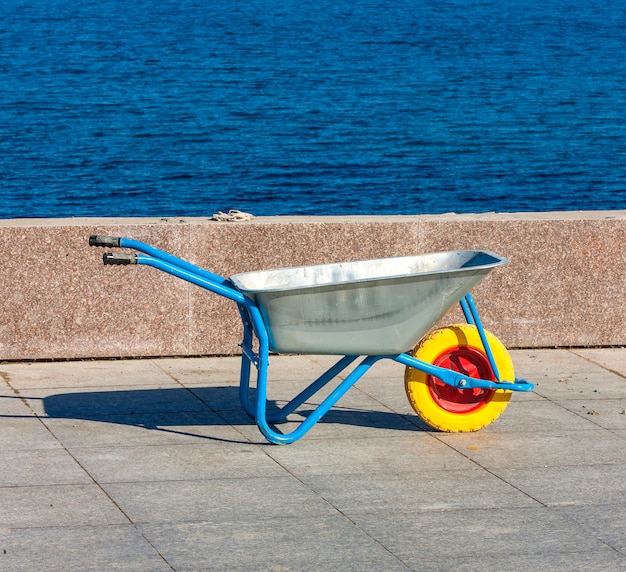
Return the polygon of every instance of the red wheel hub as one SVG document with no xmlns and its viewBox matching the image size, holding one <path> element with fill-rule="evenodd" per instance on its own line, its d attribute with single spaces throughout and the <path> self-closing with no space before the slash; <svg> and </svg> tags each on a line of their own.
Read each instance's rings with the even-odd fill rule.
<svg viewBox="0 0 626 572">
<path fill-rule="evenodd" d="M 469 413 L 479 409 L 489 402 L 494 394 L 494 390 L 478 388 L 464 389 L 457 389 L 445 383 L 433 376 L 428 376 L 427 382 L 431 395 L 436 403 L 443 409 L 452 413 Z M 496 381 L 491 367 L 485 354 L 472 347 L 455 347 L 447 350 L 441 354 L 434 360 L 433 365 L 458 372 L 468 377 Z"/>
</svg>

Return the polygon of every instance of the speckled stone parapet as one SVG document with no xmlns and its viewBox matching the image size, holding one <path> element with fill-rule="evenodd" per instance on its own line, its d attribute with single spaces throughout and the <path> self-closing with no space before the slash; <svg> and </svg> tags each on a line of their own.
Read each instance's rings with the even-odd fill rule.
<svg viewBox="0 0 626 572">
<path fill-rule="evenodd" d="M 329 217 L 264 217 L 245 222 L 220 223 L 204 219 L 60 219 L 0 221 L 0 239 L 3 294 L 0 300 L 0 360 L 102 357 L 212 355 L 237 353 L 242 330 L 235 304 L 199 288 L 145 266 L 102 266 L 103 249 L 88 247 L 89 234 L 119 235 L 141 240 L 224 276 L 251 270 L 462 249 L 489 249 L 509 258 L 510 264 L 493 272 L 472 291 L 486 326 L 509 347 L 612 346 L 626 345 L 626 211 L 460 215 Z M 457 309 L 445 321 L 461 320 Z"/>
</svg>

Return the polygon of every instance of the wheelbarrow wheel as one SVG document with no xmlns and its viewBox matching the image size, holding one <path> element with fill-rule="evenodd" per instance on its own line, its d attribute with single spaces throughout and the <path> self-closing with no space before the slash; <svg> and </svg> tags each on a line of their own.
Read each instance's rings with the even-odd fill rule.
<svg viewBox="0 0 626 572">
<path fill-rule="evenodd" d="M 508 404 L 511 396 L 511 391 L 475 388 L 471 389 L 457 389 L 446 384 L 437 378 L 414 368 L 407 367 L 405 373 L 405 388 L 410 403 L 417 414 L 422 420 L 432 427 L 445 432 L 467 432 L 476 431 L 490 424 L 500 416 Z M 411 353 L 415 358 L 434 365 L 461 372 L 469 377 L 497 381 L 483 347 L 478 331 L 475 326 L 465 325 L 452 325 L 434 331 L 419 342 Z M 512 361 L 504 345 L 491 332 L 485 332 L 501 379 L 513 381 L 514 371 Z"/>
</svg>

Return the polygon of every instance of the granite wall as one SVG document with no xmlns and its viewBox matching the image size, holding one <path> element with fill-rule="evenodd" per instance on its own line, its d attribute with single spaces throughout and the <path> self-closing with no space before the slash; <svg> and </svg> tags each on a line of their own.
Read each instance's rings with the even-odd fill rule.
<svg viewBox="0 0 626 572">
<path fill-rule="evenodd" d="M 87 246 L 89 234 L 122 235 L 149 243 L 222 275 L 275 267 L 416 254 L 455 249 L 489 249 L 509 258 L 511 263 L 492 272 L 473 292 L 485 325 L 509 347 L 626 346 L 626 211 L 417 216 L 313 217 L 265 217 L 246 222 L 217 222 L 206 219 L 49 219 L 0 221 L 2 293 L 0 300 L 0 360 L 20 360 L 104 357 L 212 355 L 239 353 L 241 326 L 235 304 L 199 288 L 145 266 L 102 266 L 102 249 Z M 444 322 L 458 321 L 461 315 L 455 308 Z"/>
</svg>

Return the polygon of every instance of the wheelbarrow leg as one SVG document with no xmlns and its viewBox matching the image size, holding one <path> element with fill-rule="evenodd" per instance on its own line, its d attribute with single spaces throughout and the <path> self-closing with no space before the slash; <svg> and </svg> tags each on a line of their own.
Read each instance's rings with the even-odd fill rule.
<svg viewBox="0 0 626 572">
<path fill-rule="evenodd" d="M 272 429 L 269 425 L 266 413 L 266 381 L 259 370 L 259 379 L 257 391 L 257 401 L 256 420 L 258 428 L 267 440 L 275 444 L 287 444 L 295 442 L 307 433 L 339 400 L 370 368 L 374 364 L 386 356 L 367 356 L 353 370 L 323 401 L 318 407 L 307 416 L 305 420 L 301 422 L 295 430 L 289 433 L 283 434 Z M 337 366 L 345 360 L 353 361 L 359 356 L 347 356 L 337 364 Z"/>
<path fill-rule="evenodd" d="M 359 357 L 357 356 L 344 356 L 334 365 L 293 398 L 285 405 L 279 409 L 270 413 L 266 411 L 266 418 L 269 423 L 278 423 L 286 421 L 288 416 L 292 413 L 308 399 L 314 395 L 321 389 L 334 379 Z M 250 358 L 244 350 L 244 354 L 240 378 L 240 397 L 243 407 L 250 416 L 254 418 L 256 409 L 250 399 L 250 372 L 252 363 L 258 364 L 259 370 L 258 375 L 261 375 L 260 366 L 261 364 Z"/>
<path fill-rule="evenodd" d="M 248 415 L 253 418 L 255 417 L 255 407 L 251 404 L 249 395 L 250 385 L 250 375 L 252 363 L 257 369 L 259 366 L 259 357 L 253 350 L 253 345 L 254 337 L 253 333 L 252 320 L 248 311 L 244 306 L 238 305 L 239 310 L 244 328 L 244 333 L 241 345 L 242 349 L 239 390 L 239 396 L 241 404 Z"/>
<path fill-rule="evenodd" d="M 336 377 L 360 356 L 344 356 L 336 363 L 279 410 L 267 413 L 267 384 L 269 361 L 269 342 L 266 330 L 257 306 L 238 305 L 244 328 L 244 333 L 241 346 L 242 352 L 239 393 L 241 404 L 248 415 L 256 420 L 261 430 L 269 440 L 276 443 L 291 442 L 296 440 L 310 429 L 327 411 L 378 359 L 371 359 L 369 365 L 360 366 L 359 372 L 355 377 L 354 372 L 348 376 L 352 381 L 345 385 L 345 389 L 338 391 L 347 380 L 332 392 L 330 396 L 309 417 L 304 428 L 299 427 L 294 434 L 285 436 L 272 430 L 268 424 L 286 421 L 287 416 Z M 251 371 L 253 363 L 257 370 L 255 394 L 257 403 L 251 402 Z M 258 341 L 258 353 L 253 350 L 255 335 Z"/>
<path fill-rule="evenodd" d="M 308 399 L 334 379 L 351 364 L 356 360 L 358 356 L 352 356 L 348 355 L 343 357 L 334 365 L 318 378 L 284 406 L 275 414 L 267 417 L 269 421 L 282 421 L 286 420 L 287 416 L 294 411 Z"/>
<path fill-rule="evenodd" d="M 350 373 L 294 431 L 283 434 L 271 428 L 269 424 L 281 420 L 334 378 L 349 365 L 355 361 L 358 356 L 345 356 L 280 410 L 267 415 L 267 386 L 269 351 L 269 339 L 259 310 L 255 305 L 240 304 L 239 308 L 244 326 L 244 334 L 242 342 L 242 360 L 240 376 L 240 400 L 247 413 L 254 418 L 259 429 L 268 441 L 277 444 L 291 443 L 299 439 L 312 428 L 331 407 L 346 393 L 371 366 L 383 356 L 368 356 Z M 257 368 L 257 376 L 255 394 L 257 402 L 253 405 L 250 399 L 250 375 L 252 363 Z M 253 344 L 255 335 L 258 343 L 258 352 L 253 351 Z"/>
</svg>

